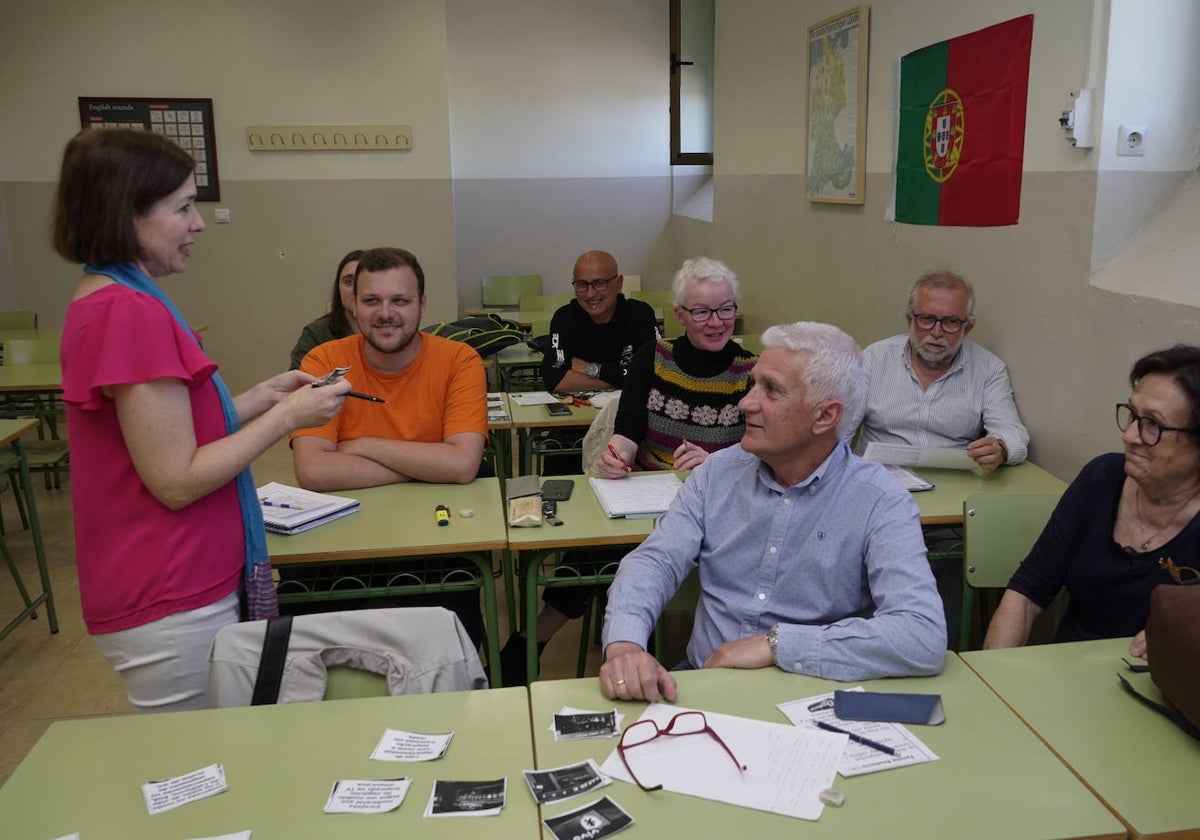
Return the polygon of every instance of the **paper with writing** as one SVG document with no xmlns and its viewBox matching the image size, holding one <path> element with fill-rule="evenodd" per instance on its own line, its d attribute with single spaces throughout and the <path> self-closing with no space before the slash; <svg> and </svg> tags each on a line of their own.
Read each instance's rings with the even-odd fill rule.
<svg viewBox="0 0 1200 840">
<path fill-rule="evenodd" d="M 213 764 L 182 775 L 162 780 L 148 782 L 140 787 L 150 816 L 227 791 L 228 787 L 223 769 L 220 764 Z"/>
<path fill-rule="evenodd" d="M 386 761 L 427 761 L 441 758 L 447 750 L 454 733 L 436 734 L 415 733 L 387 728 L 371 755 L 371 759 Z"/>
<path fill-rule="evenodd" d="M 396 809 L 402 804 L 411 784 L 411 779 L 407 778 L 364 780 L 341 780 L 334 782 L 328 799 L 323 809 L 325 813 L 385 813 Z"/>
</svg>

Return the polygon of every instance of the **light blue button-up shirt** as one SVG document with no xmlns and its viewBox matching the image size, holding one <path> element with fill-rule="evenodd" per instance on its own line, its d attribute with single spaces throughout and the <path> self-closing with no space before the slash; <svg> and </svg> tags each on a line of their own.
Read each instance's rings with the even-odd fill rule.
<svg viewBox="0 0 1200 840">
<path fill-rule="evenodd" d="M 722 642 L 762 634 L 778 623 L 777 665 L 786 671 L 845 681 L 882 677 L 936 674 L 942 670 L 947 639 L 943 606 L 927 561 L 916 502 L 882 466 L 861 460 L 841 441 L 816 471 L 802 483 L 784 489 L 764 463 L 737 445 L 712 454 L 688 479 L 674 502 L 645 543 L 625 557 L 610 589 L 603 644 L 626 640 L 645 647 L 656 619 L 687 575 L 698 566 L 701 591 L 687 656 L 692 665 L 699 668 Z"/>
</svg>

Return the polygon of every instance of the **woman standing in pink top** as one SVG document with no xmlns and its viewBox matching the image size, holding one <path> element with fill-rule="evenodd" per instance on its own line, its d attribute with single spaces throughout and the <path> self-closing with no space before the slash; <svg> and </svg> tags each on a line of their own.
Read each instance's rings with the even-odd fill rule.
<svg viewBox="0 0 1200 840">
<path fill-rule="evenodd" d="M 287 432 L 325 422 L 340 409 L 348 383 L 310 389 L 313 377 L 294 370 L 263 382 L 232 398 L 192 329 L 154 281 L 186 270 L 195 234 L 205 229 L 197 207 L 193 157 L 162 136 L 123 128 L 79 132 L 66 146 L 55 205 L 53 239 L 58 254 L 85 267 L 65 317 L 62 344 L 63 394 L 70 433 L 76 556 L 84 620 L 97 645 L 124 679 L 129 699 L 139 711 L 171 711 L 204 707 L 208 650 L 219 627 L 238 620 L 239 586 L 252 618 L 277 612 L 265 550 L 265 539 L 249 463 Z"/>
</svg>

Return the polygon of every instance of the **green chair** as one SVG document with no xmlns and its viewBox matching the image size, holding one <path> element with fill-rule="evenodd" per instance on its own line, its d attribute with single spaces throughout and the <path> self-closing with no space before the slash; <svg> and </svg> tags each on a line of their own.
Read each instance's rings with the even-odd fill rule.
<svg viewBox="0 0 1200 840">
<path fill-rule="evenodd" d="M 526 312 L 540 311 L 553 312 L 570 302 L 576 296 L 572 294 L 552 295 L 540 294 L 529 294 L 521 296 L 518 305 L 519 310 Z"/>
<path fill-rule="evenodd" d="M 37 312 L 26 310 L 15 310 L 13 311 L 0 311 L 0 329 L 37 329 Z"/>
<path fill-rule="evenodd" d="M 1054 495 L 1036 495 L 976 494 L 964 500 L 964 579 L 958 650 L 967 650 L 970 643 L 976 589 L 1006 587 L 1012 575 L 1038 538 L 1060 498 Z"/>
<path fill-rule="evenodd" d="M 11 339 L 5 342 L 3 364 L 8 365 L 59 364 L 60 360 L 59 349 L 59 340 L 51 338 L 39 338 L 35 339 Z"/>
<path fill-rule="evenodd" d="M 662 309 L 664 317 L 674 307 L 674 293 L 670 290 L 638 290 L 630 293 L 628 297 L 645 302 L 657 309 Z"/>
<path fill-rule="evenodd" d="M 517 308 L 523 295 L 542 294 L 541 275 L 533 274 L 531 275 L 485 275 L 482 279 L 482 303 L 484 307 Z"/>
</svg>

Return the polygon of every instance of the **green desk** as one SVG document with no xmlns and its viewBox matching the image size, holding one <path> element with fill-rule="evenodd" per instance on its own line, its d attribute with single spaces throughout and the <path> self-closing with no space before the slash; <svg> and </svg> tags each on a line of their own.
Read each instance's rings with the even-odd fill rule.
<svg viewBox="0 0 1200 840">
<path fill-rule="evenodd" d="M 38 364 L 36 365 L 0 365 L 0 392 L 33 392 L 40 393 L 57 392 L 61 390 L 62 373 L 60 364 Z"/>
<path fill-rule="evenodd" d="M 512 475 L 512 431 L 511 408 L 507 394 L 500 392 L 500 404 L 506 414 L 506 418 L 493 420 L 490 416 L 488 423 L 488 436 L 487 445 L 492 453 L 497 476 L 500 480 L 502 489 L 505 481 Z"/>
<path fill-rule="evenodd" d="M 914 469 L 918 474 L 935 485 L 934 489 L 912 494 L 920 509 L 922 525 L 961 525 L 964 519 L 963 502 L 971 495 L 988 493 L 1061 495 L 1066 489 L 1067 484 L 1029 461 L 1017 465 L 1001 467 L 986 475 L 970 470 Z"/>
<path fill-rule="evenodd" d="M 159 840 L 207 837 L 251 829 L 255 840 L 349 838 L 533 838 L 538 837 L 538 812 L 520 772 L 533 766 L 525 688 L 433 694 L 62 721 L 53 724 L 0 791 L 0 834 L 13 840 L 48 840 L 78 831 L 83 840 Z M 478 818 L 422 818 L 435 780 L 485 780 L 508 777 L 507 803 L 499 816 Z M 379 815 L 325 814 L 321 812 L 334 780 L 399 777 L 414 779 L 403 804 L 395 811 Z M 139 789 L 142 783 L 190 772 L 213 763 L 222 763 L 229 788 L 227 792 L 149 817 Z M 368 758 L 386 728 L 423 732 L 456 732 L 445 756 L 437 761 L 404 763 L 372 761 Z"/>
<path fill-rule="evenodd" d="M 539 586 L 574 586 L 610 583 L 616 572 L 616 563 L 597 570 L 561 578 L 554 577 L 552 568 L 543 568 L 543 562 L 556 552 L 576 548 L 634 547 L 645 539 L 654 527 L 654 519 L 611 519 L 606 516 L 589 485 L 587 475 L 562 476 L 575 482 L 571 499 L 558 503 L 558 516 L 565 523 L 561 526 L 544 525 L 533 528 L 510 528 L 508 534 L 509 549 L 521 565 L 518 576 L 523 582 L 523 610 L 528 624 L 538 614 L 537 591 Z M 538 672 L 536 633 L 527 633 L 527 667 L 530 680 L 535 679 Z"/>
<path fill-rule="evenodd" d="M 520 450 L 518 468 L 518 475 L 529 475 L 534 473 L 533 461 L 536 448 L 539 455 L 579 452 L 577 448 L 550 449 L 537 446 L 537 432 L 570 429 L 577 430 L 581 439 L 600 410 L 590 406 L 572 406 L 570 415 L 557 417 L 549 415 L 546 405 L 521 406 L 510 398 L 510 411 Z"/>
<path fill-rule="evenodd" d="M 523 382 L 527 379 L 536 384 L 541 382 L 540 369 L 544 354 L 534 350 L 524 343 L 517 343 L 503 349 L 494 354 L 499 390 L 507 392 L 520 389 L 514 388 L 514 381 Z"/>
<path fill-rule="evenodd" d="M 347 599 L 419 592 L 456 591 L 483 588 L 488 662 L 499 662 L 499 628 L 494 575 L 491 552 L 507 548 L 505 519 L 498 478 L 483 478 L 466 485 L 427 484 L 415 482 L 334 493 L 359 499 L 362 507 L 357 513 L 295 535 L 267 534 L 267 551 L 274 567 L 309 565 L 320 574 L 310 580 L 285 580 L 279 587 L 280 602 Z M 416 563 L 417 558 L 464 558 L 477 566 L 477 575 L 454 570 L 433 583 Z M 450 526 L 438 526 L 433 512 L 439 503 L 451 508 Z M 464 507 L 474 509 L 474 516 L 466 519 L 459 514 Z M 357 561 L 385 561 L 374 563 L 345 564 Z M 395 563 L 408 557 L 413 563 Z"/>
<path fill-rule="evenodd" d="M 25 620 L 36 616 L 36 609 L 45 603 L 48 627 L 51 633 L 57 633 L 59 629 L 37 511 L 34 491 L 20 437 L 36 428 L 39 421 L 32 419 L 0 419 L 0 446 L 8 444 L 17 457 L 21 480 L 40 582 L 41 592 L 35 596 L 30 596 L 19 574 L 13 573 L 14 582 L 18 587 L 25 608 L 0 631 L 0 639 L 4 638 Z M 0 537 L 6 561 L 11 564 L 7 546 Z"/>
<path fill-rule="evenodd" d="M 1091 788 L 1129 828 L 1131 838 L 1200 838 L 1200 799 L 1195 788 L 1200 775 L 1200 744 L 1126 693 L 1115 676 L 1119 672 L 1150 697 L 1162 698 L 1147 674 L 1132 674 L 1120 660 L 1128 655 L 1129 638 L 965 653 L 963 658 L 1028 725 Z"/>
<path fill-rule="evenodd" d="M 631 814 L 636 822 L 621 837 L 636 838 L 781 837 L 844 838 L 970 838 L 976 840 L 1031 838 L 1124 838 L 1125 829 L 954 654 L 947 653 L 946 671 L 938 677 L 882 680 L 862 683 L 868 690 L 940 693 L 948 721 L 941 727 L 911 727 L 939 757 L 938 761 L 834 782 L 847 799 L 841 808 L 826 808 L 819 821 L 809 822 L 661 791 L 649 794 L 619 780 L 602 790 Z M 788 674 L 773 668 L 756 671 L 719 670 L 678 672 L 679 705 L 787 724 L 776 704 L 853 685 Z M 563 705 L 603 711 L 615 707 L 624 713 L 626 726 L 639 716 L 645 704 L 605 700 L 595 678 L 534 683 L 531 687 L 532 724 L 538 767 L 553 767 L 592 758 L 601 764 L 615 748 L 616 739 L 555 742 L 547 727 Z M 544 806 L 543 815 L 554 816 L 579 805 L 579 799 Z"/>
</svg>

